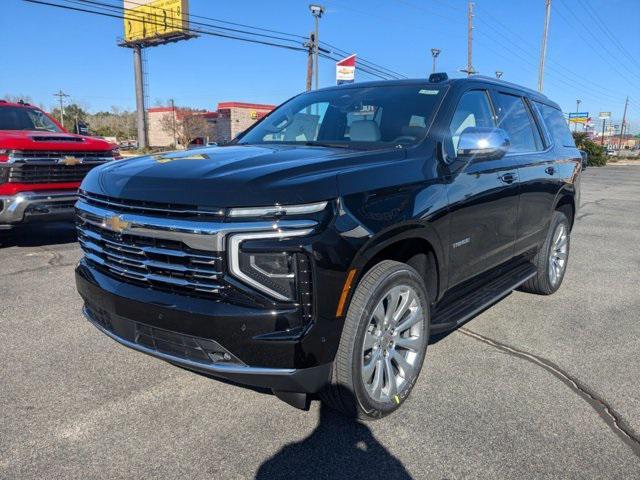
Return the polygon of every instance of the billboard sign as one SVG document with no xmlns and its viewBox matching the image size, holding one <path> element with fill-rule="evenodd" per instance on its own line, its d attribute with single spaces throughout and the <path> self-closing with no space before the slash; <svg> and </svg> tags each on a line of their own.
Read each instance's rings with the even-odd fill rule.
<svg viewBox="0 0 640 480">
<path fill-rule="evenodd" d="M 590 121 L 589 114 L 588 112 L 573 112 L 568 114 L 569 120 L 569 122 L 574 123 L 578 123 L 585 124 L 589 122 Z"/>
<path fill-rule="evenodd" d="M 611 112 L 600 112 L 599 115 L 599 119 L 605 120 L 606 119 L 610 119 L 611 115 Z"/>
<path fill-rule="evenodd" d="M 356 56 L 357 55 L 353 54 L 341 60 L 336 63 L 336 80 L 338 85 L 345 83 L 353 83 L 355 79 Z"/>
<path fill-rule="evenodd" d="M 153 45 L 161 44 L 166 42 L 193 36 L 189 32 L 188 9 L 188 0 L 124 0 L 124 43 L 137 43 Z"/>
</svg>

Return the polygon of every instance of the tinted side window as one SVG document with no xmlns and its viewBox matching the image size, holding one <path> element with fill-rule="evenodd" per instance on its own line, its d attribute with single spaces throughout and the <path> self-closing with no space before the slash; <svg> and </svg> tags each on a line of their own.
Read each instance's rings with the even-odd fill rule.
<svg viewBox="0 0 640 480">
<path fill-rule="evenodd" d="M 460 135 L 467 127 L 494 127 L 493 114 L 488 99 L 486 91 L 480 90 L 473 90 L 464 93 L 459 102 L 450 124 L 450 132 L 453 145 L 453 153 L 457 150 Z"/>
<path fill-rule="evenodd" d="M 553 140 L 554 144 L 562 146 L 575 147 L 575 142 L 563 114 L 560 110 L 544 104 L 536 102 L 534 102 L 542 117 Z"/>
<path fill-rule="evenodd" d="M 542 150 L 542 142 L 540 134 L 526 105 L 523 98 L 518 96 L 501 93 L 497 93 L 500 117 L 499 127 L 505 130 L 509 136 L 511 144 L 510 151 L 515 153 L 530 152 Z"/>
</svg>

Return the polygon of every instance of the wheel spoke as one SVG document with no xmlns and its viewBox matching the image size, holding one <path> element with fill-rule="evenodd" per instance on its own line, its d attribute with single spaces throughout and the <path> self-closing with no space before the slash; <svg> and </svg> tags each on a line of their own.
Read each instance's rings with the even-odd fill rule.
<svg viewBox="0 0 640 480">
<path fill-rule="evenodd" d="M 398 336 L 395 340 L 395 344 L 400 347 L 416 352 L 418 352 L 422 345 L 422 341 L 420 337 L 404 337 Z"/>
<path fill-rule="evenodd" d="M 409 378 L 413 373 L 413 366 L 406 361 L 405 357 L 400 353 L 394 350 L 392 357 L 396 364 L 401 375 L 405 380 Z"/>
<path fill-rule="evenodd" d="M 384 320 L 386 325 L 390 324 L 393 318 L 393 315 L 397 308 L 400 296 L 399 291 L 396 287 L 389 292 L 387 296 L 387 303 Z"/>
<path fill-rule="evenodd" d="M 365 335 L 363 347 L 363 353 L 373 348 L 373 347 L 378 340 L 378 337 L 371 332 L 365 332 Z"/>
<path fill-rule="evenodd" d="M 384 306 L 382 301 L 380 301 L 376 307 L 372 315 L 372 317 L 378 329 L 381 329 L 383 322 L 384 322 L 385 314 Z"/>
<path fill-rule="evenodd" d="M 411 304 L 413 300 L 413 296 L 410 290 L 406 290 L 401 293 L 401 298 L 400 302 L 395 311 L 392 318 L 394 323 L 396 323 L 401 320 L 404 314 Z"/>
<path fill-rule="evenodd" d="M 364 364 L 362 368 L 362 378 L 367 384 L 371 378 L 374 374 L 377 362 L 380 360 L 380 350 L 375 350 L 372 354 L 368 363 Z"/>
<path fill-rule="evenodd" d="M 562 251 L 559 251 L 558 253 L 557 251 L 555 255 L 558 260 L 562 260 L 562 261 L 566 259 L 567 257 L 567 253 Z"/>
<path fill-rule="evenodd" d="M 563 249 L 563 248 L 567 243 L 567 238 L 569 238 L 565 235 L 561 237 L 556 244 L 556 248 L 559 249 Z"/>
<path fill-rule="evenodd" d="M 383 385 L 383 361 L 380 357 L 375 363 L 375 372 L 373 376 L 373 379 L 371 384 L 370 389 L 375 398 L 379 399 L 381 397 L 381 393 Z"/>
<path fill-rule="evenodd" d="M 396 327 L 396 331 L 401 333 L 407 330 L 416 324 L 423 320 L 422 313 L 421 309 L 416 308 L 415 310 L 411 310 L 404 320 Z"/>
<path fill-rule="evenodd" d="M 388 356 L 384 358 L 384 365 L 385 375 L 387 380 L 388 386 L 387 395 L 391 398 L 397 394 L 397 389 L 395 373 L 394 374 L 393 366 L 391 362 L 391 358 Z"/>
</svg>

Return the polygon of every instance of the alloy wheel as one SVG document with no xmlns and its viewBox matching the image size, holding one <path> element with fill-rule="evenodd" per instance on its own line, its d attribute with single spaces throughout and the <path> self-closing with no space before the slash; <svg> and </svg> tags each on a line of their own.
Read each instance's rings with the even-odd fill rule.
<svg viewBox="0 0 640 480">
<path fill-rule="evenodd" d="M 407 384 L 411 382 L 420 367 L 418 363 L 425 347 L 424 313 L 416 291 L 408 285 L 399 285 L 391 288 L 378 303 L 371 315 L 364 335 L 361 366 L 362 380 L 367 391 L 374 400 L 382 403 L 392 401 L 399 403 L 397 396 Z"/>
<path fill-rule="evenodd" d="M 565 268 L 566 268 L 568 248 L 568 234 L 566 226 L 564 223 L 560 223 L 557 227 L 553 235 L 549 258 L 549 279 L 554 288 L 562 278 Z"/>
</svg>

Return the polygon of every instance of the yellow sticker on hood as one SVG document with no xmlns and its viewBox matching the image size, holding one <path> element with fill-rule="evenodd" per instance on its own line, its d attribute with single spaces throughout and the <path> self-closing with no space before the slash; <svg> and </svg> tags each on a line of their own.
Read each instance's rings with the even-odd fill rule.
<svg viewBox="0 0 640 480">
<path fill-rule="evenodd" d="M 208 155 L 202 154 L 191 154 L 193 155 L 171 157 L 162 155 L 157 155 L 151 156 L 155 161 L 162 164 L 171 162 L 179 160 L 204 160 L 209 158 Z"/>
</svg>

